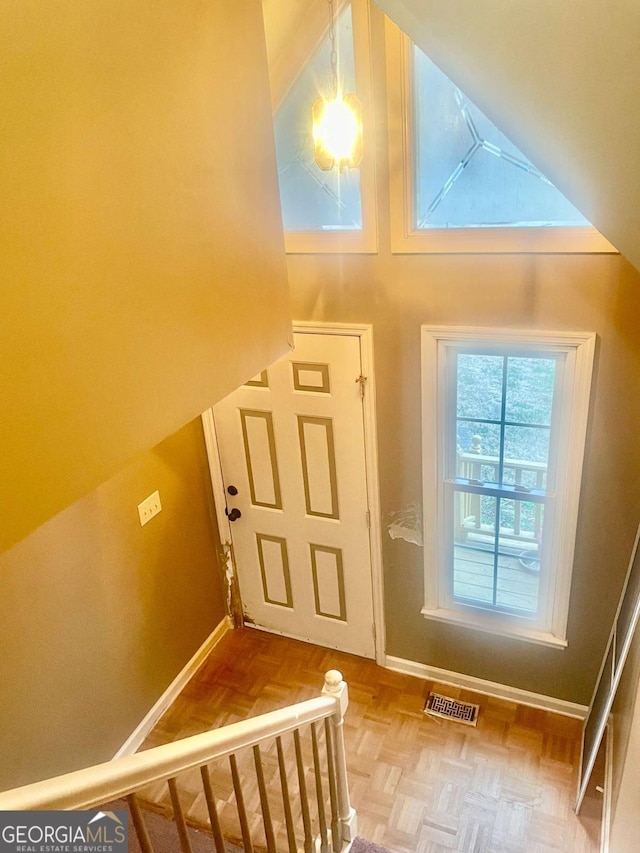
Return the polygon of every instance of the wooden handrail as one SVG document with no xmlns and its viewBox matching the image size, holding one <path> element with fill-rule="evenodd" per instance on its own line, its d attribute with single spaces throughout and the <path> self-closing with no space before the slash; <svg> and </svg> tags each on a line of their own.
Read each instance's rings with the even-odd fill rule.
<svg viewBox="0 0 640 853">
<path fill-rule="evenodd" d="M 268 739 L 297 729 L 302 725 L 333 717 L 342 718 L 339 696 L 324 695 L 307 701 L 145 751 L 56 777 L 0 793 L 0 811 L 53 809 L 74 810 L 89 809 L 138 791 L 147 784 L 172 778 L 183 772 L 203 766 L 218 758 L 227 756 Z"/>
</svg>

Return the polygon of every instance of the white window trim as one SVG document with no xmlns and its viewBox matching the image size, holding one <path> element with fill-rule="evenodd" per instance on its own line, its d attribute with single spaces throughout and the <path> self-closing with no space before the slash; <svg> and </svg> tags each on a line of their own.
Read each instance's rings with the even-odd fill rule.
<svg viewBox="0 0 640 853">
<path fill-rule="evenodd" d="M 411 40 L 387 17 L 385 31 L 387 66 L 387 100 L 388 106 L 390 217 L 391 248 L 393 253 L 617 253 L 616 249 L 594 227 L 558 227 L 538 228 L 534 227 L 435 229 L 431 231 L 415 229 L 413 209 L 414 200 L 413 181 L 414 172 L 412 99 Z"/>
<path fill-rule="evenodd" d="M 596 335 L 588 332 L 558 332 L 460 327 L 438 327 L 422 326 L 422 411 L 425 586 L 425 604 L 421 612 L 426 618 L 458 624 L 478 630 L 557 647 L 566 647 L 568 613 L 589 405 Z M 543 627 L 532 628 L 523 620 L 475 608 L 442 606 L 444 576 L 447 570 L 443 558 L 445 543 L 443 500 L 444 494 L 444 433 L 446 394 L 443 386 L 446 359 L 452 348 L 474 343 L 559 352 L 565 352 L 558 453 L 565 459 L 564 470 L 558 470 L 550 545 L 551 557 L 548 578 L 552 587 L 547 597 L 549 608 Z"/>
<path fill-rule="evenodd" d="M 375 139 L 374 135 L 370 24 L 370 0 L 351 0 L 356 84 L 356 94 L 362 105 L 363 139 L 363 158 L 360 167 L 360 181 L 362 229 L 355 231 L 285 231 L 285 249 L 288 254 L 356 253 L 375 254 L 378 250 L 377 216 L 375 176 Z M 341 0 L 336 6 L 337 17 L 348 1 Z M 308 117 L 311 123 L 311 104 Z"/>
</svg>

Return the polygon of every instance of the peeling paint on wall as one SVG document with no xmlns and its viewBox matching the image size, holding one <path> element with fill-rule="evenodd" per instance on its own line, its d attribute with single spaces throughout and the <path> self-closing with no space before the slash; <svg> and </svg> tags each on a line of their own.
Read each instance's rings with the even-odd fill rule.
<svg viewBox="0 0 640 853">
<path fill-rule="evenodd" d="M 411 504 L 404 509 L 388 514 L 388 520 L 387 529 L 389 536 L 393 539 L 401 539 L 412 544 L 422 547 L 423 543 L 422 516 L 422 508 L 417 504 Z"/>
<path fill-rule="evenodd" d="M 232 546 L 228 543 L 222 543 L 219 553 L 220 564 L 224 567 L 224 578 L 227 596 L 227 612 L 231 617 L 235 627 L 241 627 L 243 623 L 242 612 L 233 555 Z"/>
</svg>

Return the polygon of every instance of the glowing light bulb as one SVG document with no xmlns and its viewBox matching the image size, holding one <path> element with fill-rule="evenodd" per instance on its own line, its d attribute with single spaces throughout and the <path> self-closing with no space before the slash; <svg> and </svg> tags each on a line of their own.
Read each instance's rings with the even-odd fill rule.
<svg viewBox="0 0 640 853">
<path fill-rule="evenodd" d="M 340 96 L 337 100 L 325 102 L 323 114 L 317 127 L 315 137 L 330 155 L 338 161 L 346 160 L 350 158 L 358 133 L 358 126 L 356 117 Z"/>
<path fill-rule="evenodd" d="M 361 106 L 356 96 L 352 94 L 343 95 L 340 91 L 335 99 L 328 100 L 317 98 L 312 108 L 314 149 L 315 159 L 320 168 L 327 171 L 337 166 L 341 171 L 346 166 L 355 167 L 360 164 L 362 157 L 362 129 Z"/>
</svg>

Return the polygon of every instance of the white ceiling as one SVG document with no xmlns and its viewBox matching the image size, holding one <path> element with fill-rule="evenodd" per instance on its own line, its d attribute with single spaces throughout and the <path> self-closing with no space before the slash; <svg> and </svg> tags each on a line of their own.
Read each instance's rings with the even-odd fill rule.
<svg viewBox="0 0 640 853">
<path fill-rule="evenodd" d="M 528 3 L 506 0 L 376 0 L 381 9 L 414 40 L 574 204 L 622 254 L 640 269 L 640 4 L 635 0 L 540 0 Z"/>
</svg>

